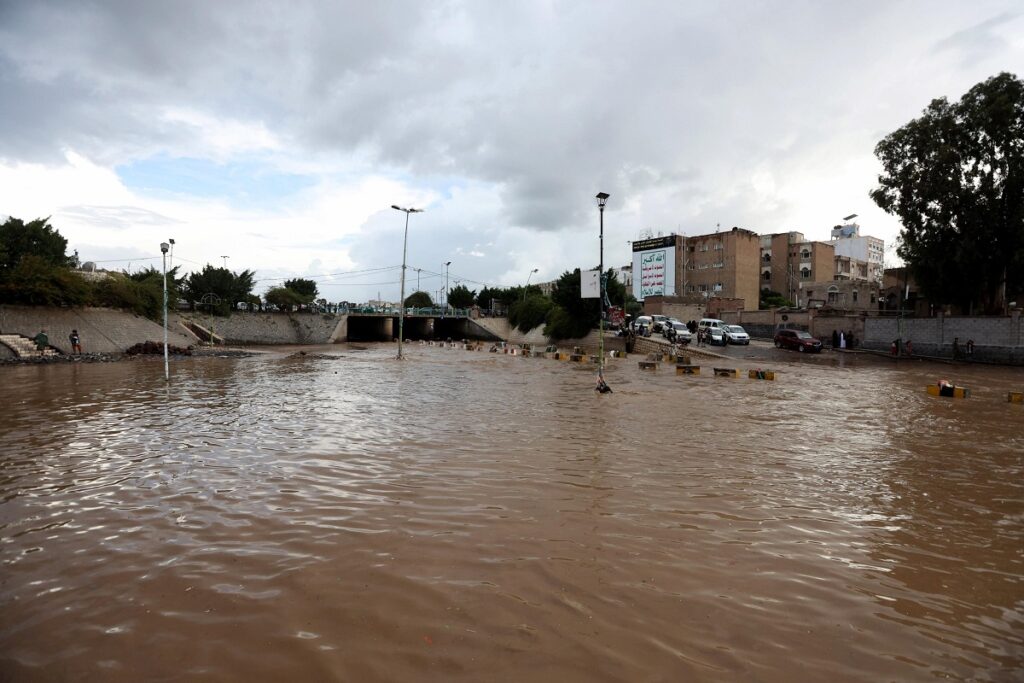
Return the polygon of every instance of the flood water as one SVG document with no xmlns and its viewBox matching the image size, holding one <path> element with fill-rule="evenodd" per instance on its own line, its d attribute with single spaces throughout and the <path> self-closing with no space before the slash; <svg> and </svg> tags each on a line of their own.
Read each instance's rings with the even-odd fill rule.
<svg viewBox="0 0 1024 683">
<path fill-rule="evenodd" d="M 251 358 L 199 358 L 173 362 L 171 385 L 164 385 L 162 362 L 0 367 L 4 401 L 0 419 L 0 681 L 694 681 L 1021 681 L 1024 670 L 1024 406 L 1006 403 L 1007 390 L 1024 390 L 1024 372 L 1016 369 L 892 364 L 846 357 L 775 362 L 776 382 L 742 379 L 640 372 L 634 359 L 612 361 L 607 375 L 614 394 L 596 395 L 593 368 L 554 361 L 407 344 L 407 361 L 395 362 L 393 345 L 329 348 L 335 359 L 275 352 Z M 923 388 L 941 375 L 973 389 L 968 400 L 929 397 Z"/>
</svg>

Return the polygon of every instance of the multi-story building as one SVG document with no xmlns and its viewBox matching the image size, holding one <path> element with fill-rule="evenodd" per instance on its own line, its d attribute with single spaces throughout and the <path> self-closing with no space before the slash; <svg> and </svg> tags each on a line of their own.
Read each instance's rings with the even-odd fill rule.
<svg viewBox="0 0 1024 683">
<path fill-rule="evenodd" d="M 695 236 L 674 235 L 633 242 L 633 295 L 641 301 L 648 296 L 698 296 L 708 299 L 715 297 L 743 300 L 745 309 L 756 310 L 759 301 L 758 268 L 760 249 L 760 237 L 751 231 L 735 227 L 730 230 Z"/>
<path fill-rule="evenodd" d="M 788 299 L 798 305 L 803 305 L 807 302 L 801 299 L 801 283 L 807 283 L 833 279 L 835 264 L 835 249 L 830 243 L 805 240 L 803 233 L 792 231 L 790 232 L 765 235 L 760 236 L 759 247 L 760 261 L 760 290 L 774 291 L 783 294 Z"/>
<path fill-rule="evenodd" d="M 884 269 L 884 241 L 878 238 L 860 234 L 860 226 L 853 221 L 845 224 L 836 226 L 832 229 L 829 244 L 833 245 L 836 258 L 835 280 L 869 280 L 881 286 Z M 849 220 L 857 217 L 850 215 Z"/>
</svg>

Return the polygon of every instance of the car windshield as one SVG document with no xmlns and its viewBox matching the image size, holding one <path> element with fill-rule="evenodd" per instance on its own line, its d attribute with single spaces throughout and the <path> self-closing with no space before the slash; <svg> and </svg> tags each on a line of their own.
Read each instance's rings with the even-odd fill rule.
<svg viewBox="0 0 1024 683">
<path fill-rule="evenodd" d="M 733 325 L 735 326 L 728 326 L 728 330 L 733 333 L 745 333 L 745 331 L 741 326 L 737 326 Z"/>
<path fill-rule="evenodd" d="M 685 324 L 676 322 L 678 323 L 673 323 L 673 328 L 677 330 L 681 330 L 686 329 L 686 328 Z"/>
<path fill-rule="evenodd" d="M 796 334 L 797 337 L 803 339 L 813 339 L 812 335 L 807 332 L 803 331 L 798 331 Z"/>
</svg>

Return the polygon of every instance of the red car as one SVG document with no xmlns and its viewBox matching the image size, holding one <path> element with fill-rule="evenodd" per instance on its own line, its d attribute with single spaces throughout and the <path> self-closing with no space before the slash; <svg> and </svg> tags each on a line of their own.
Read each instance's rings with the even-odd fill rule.
<svg viewBox="0 0 1024 683">
<path fill-rule="evenodd" d="M 774 343 L 777 348 L 782 348 L 795 349 L 799 352 L 812 352 L 819 353 L 822 349 L 822 343 L 807 332 L 800 330 L 785 329 L 777 332 L 774 338 Z"/>
</svg>

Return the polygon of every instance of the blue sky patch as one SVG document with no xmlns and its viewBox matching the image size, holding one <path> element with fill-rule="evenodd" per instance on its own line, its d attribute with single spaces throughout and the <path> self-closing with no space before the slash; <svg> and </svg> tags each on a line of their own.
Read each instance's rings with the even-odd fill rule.
<svg viewBox="0 0 1024 683">
<path fill-rule="evenodd" d="M 116 167 L 117 175 L 129 189 L 140 194 L 160 196 L 167 195 L 225 199 L 237 206 L 267 206 L 317 184 L 317 178 L 310 176 L 281 173 L 263 164 L 252 162 L 239 162 L 220 164 L 208 160 L 188 158 L 155 157 Z"/>
</svg>

